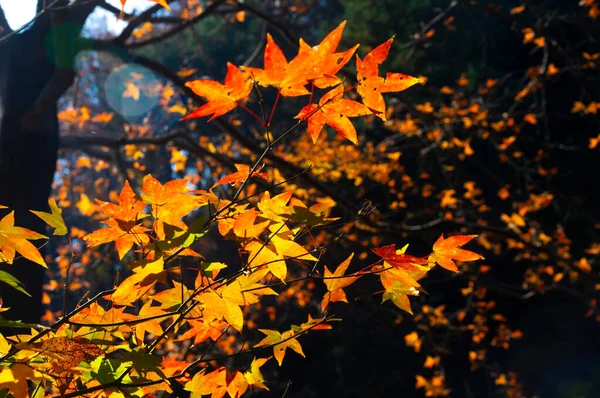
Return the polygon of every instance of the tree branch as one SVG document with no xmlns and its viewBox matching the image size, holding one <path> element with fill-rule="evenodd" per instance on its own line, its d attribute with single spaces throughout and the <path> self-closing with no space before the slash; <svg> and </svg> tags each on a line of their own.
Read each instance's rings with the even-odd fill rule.
<svg viewBox="0 0 600 398">
<path fill-rule="evenodd" d="M 121 14 L 121 9 L 110 4 L 105 1 L 101 3 L 100 2 L 99 6 L 107 11 L 108 11 L 117 16 L 121 16 L 122 15 L 125 19 L 129 20 L 133 20 L 135 17 L 135 15 L 126 13 Z M 147 20 L 147 22 L 156 23 L 163 23 L 174 24 L 184 22 L 182 18 L 178 17 L 168 16 L 162 17 L 152 17 Z"/>
<path fill-rule="evenodd" d="M 156 4 L 143 12 L 139 15 L 134 18 L 127 26 L 118 37 L 113 40 L 113 43 L 122 46 L 131 35 L 136 28 L 151 19 L 153 14 L 164 8 L 160 5 Z M 167 0 L 167 4 L 174 2 L 176 0 Z"/>
<path fill-rule="evenodd" d="M 132 43 L 127 45 L 128 48 L 134 49 L 149 45 L 158 43 L 167 39 L 181 32 L 187 28 L 194 25 L 207 17 L 211 15 L 216 11 L 219 6 L 226 2 L 223 0 L 217 0 L 205 9 L 198 15 L 191 19 L 184 22 L 170 30 L 161 35 L 137 42 Z"/>
</svg>

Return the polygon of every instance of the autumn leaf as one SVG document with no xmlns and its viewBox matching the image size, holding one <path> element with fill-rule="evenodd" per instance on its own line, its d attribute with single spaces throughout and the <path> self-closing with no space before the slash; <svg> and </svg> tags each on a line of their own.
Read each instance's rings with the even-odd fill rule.
<svg viewBox="0 0 600 398">
<path fill-rule="evenodd" d="M 17 363 L 9 368 L 3 366 L 0 372 L 0 390 L 8 389 L 8 394 L 12 395 L 15 398 L 29 398 L 29 390 L 28 381 L 38 381 L 47 380 L 52 381 L 52 377 L 26 364 L 21 363 Z"/>
<path fill-rule="evenodd" d="M 17 348 L 38 352 L 42 355 L 51 359 L 57 363 L 63 369 L 67 369 L 75 366 L 83 361 L 93 359 L 104 354 L 104 352 L 100 347 L 84 337 L 78 336 L 71 338 L 64 336 L 60 336 L 47 339 L 39 343 L 27 344 L 28 343 L 19 344 Z"/>
<path fill-rule="evenodd" d="M 396 281 L 396 282 L 384 292 L 382 298 L 382 302 L 390 300 L 399 308 L 407 312 L 412 315 L 413 314 L 408 296 L 411 295 L 416 296 L 420 293 L 416 288 L 407 286 L 403 284 Z"/>
<path fill-rule="evenodd" d="M 357 90 L 362 99 L 364 104 L 376 115 L 385 121 L 386 119 L 385 110 L 386 112 L 385 102 L 382 93 L 397 92 L 403 91 L 418 83 L 422 83 L 423 79 L 399 73 L 387 73 L 385 77 L 379 77 L 379 65 L 387 58 L 390 47 L 393 41 L 393 37 L 387 41 L 374 49 L 362 60 L 357 56 L 356 63 L 358 84 L 357 85 Z"/>
<path fill-rule="evenodd" d="M 69 232 L 62 217 L 62 210 L 58 207 L 54 198 L 50 198 L 48 201 L 51 213 L 36 211 L 31 210 L 32 213 L 39 217 L 47 223 L 51 227 L 55 228 L 53 235 L 58 235 L 60 236 L 65 235 Z"/>
<path fill-rule="evenodd" d="M 295 333 L 291 330 L 284 332 L 283 334 L 275 330 L 259 329 L 260 332 L 267 336 L 254 346 L 256 348 L 266 346 L 273 346 L 274 357 L 275 357 L 280 367 L 281 365 L 288 347 L 305 358 L 305 355 L 300 344 L 295 337 Z"/>
<path fill-rule="evenodd" d="M 238 182 L 242 182 L 251 177 L 259 177 L 267 181 L 268 181 L 268 175 L 265 173 L 261 173 L 260 170 L 256 170 L 250 175 L 251 167 L 243 164 L 235 164 L 237 171 L 224 177 L 220 179 L 213 184 L 212 188 L 225 184 L 235 184 Z"/>
<path fill-rule="evenodd" d="M 135 225 L 126 229 L 121 228 L 121 223 L 114 219 L 109 219 L 103 222 L 109 227 L 97 230 L 83 237 L 86 242 L 88 247 L 95 247 L 106 243 L 115 242 L 119 258 L 122 259 L 127 254 L 134 244 L 137 244 L 142 246 L 148 244 L 150 240 L 149 236 L 147 235 L 148 229 L 140 225 Z"/>
<path fill-rule="evenodd" d="M 392 266 L 387 259 L 391 259 L 393 262 L 398 261 L 402 266 L 406 260 L 405 253 L 408 245 L 396 250 L 393 244 L 378 249 L 380 253 L 385 255 L 383 266 L 377 266 L 372 270 L 377 272 L 380 278 L 381 283 L 385 290 L 382 297 L 382 302 L 390 300 L 399 308 L 411 314 L 412 314 L 411 306 L 408 296 L 417 296 L 423 290 L 417 281 L 425 276 L 430 269 L 430 266 L 422 266 L 414 262 L 411 265 L 412 268 Z M 395 254 L 392 255 L 392 249 Z"/>
<path fill-rule="evenodd" d="M 329 292 L 324 295 L 321 305 L 323 311 L 325 310 L 330 302 L 348 302 L 343 288 L 348 286 L 356 281 L 361 276 L 355 275 L 344 275 L 354 255 L 353 252 L 349 257 L 340 264 L 333 273 L 325 266 L 324 269 L 324 276 L 323 280 Z"/>
<path fill-rule="evenodd" d="M 442 234 L 433 245 L 433 252 L 429 257 L 429 262 L 434 262 L 438 264 L 449 271 L 458 272 L 458 269 L 453 260 L 464 261 L 473 261 L 483 259 L 479 254 L 461 249 L 459 247 L 467 243 L 478 235 L 462 235 L 450 237 L 445 240 Z"/>
<path fill-rule="evenodd" d="M 255 238 L 259 236 L 267 227 L 270 223 L 270 220 L 263 221 L 255 224 L 255 222 L 260 213 L 253 209 L 249 209 L 240 214 L 236 219 L 233 228 L 234 234 L 240 238 L 246 239 Z"/>
<path fill-rule="evenodd" d="M 250 370 L 244 373 L 244 377 L 246 378 L 247 382 L 250 386 L 254 386 L 269 391 L 269 389 L 262 383 L 265 381 L 260 369 L 263 365 L 271 359 L 271 357 L 266 358 L 254 358 L 250 366 Z"/>
<path fill-rule="evenodd" d="M 345 90 L 341 84 L 327 93 L 320 99 L 319 104 L 311 104 L 303 108 L 295 117 L 297 119 L 308 119 L 308 130 L 315 144 L 325 124 L 331 126 L 335 131 L 355 144 L 357 144 L 357 133 L 349 117 L 355 117 L 367 115 L 371 113 L 369 109 L 364 105 L 352 100 L 341 98 Z"/>
<path fill-rule="evenodd" d="M 133 263 L 132 262 L 134 274 L 130 276 L 120 283 L 116 290 L 110 297 L 111 301 L 115 304 L 120 305 L 129 306 L 146 294 L 165 273 L 164 266 L 164 260 L 161 256 L 159 259 L 153 261 L 149 260 L 139 260 Z"/>
<path fill-rule="evenodd" d="M 47 268 L 46 264 L 38 249 L 33 244 L 29 242 L 30 240 L 47 239 L 47 237 L 25 228 L 14 226 L 15 219 L 13 211 L 0 220 L 0 262 L 5 262 L 9 264 L 13 263 L 16 253 L 18 253 L 27 259 Z"/>
<path fill-rule="evenodd" d="M 424 265 L 428 264 L 428 259 L 416 257 L 404 254 L 398 254 L 396 249 L 395 244 L 392 245 L 384 246 L 379 248 L 373 249 L 373 252 L 380 257 L 386 262 L 392 266 L 402 268 L 408 270 L 417 270 L 416 265 Z"/>
<path fill-rule="evenodd" d="M 208 321 L 225 319 L 234 329 L 241 332 L 243 327 L 244 317 L 240 307 L 246 304 L 243 294 L 241 293 L 239 284 L 233 283 L 217 291 L 212 290 L 201 294 L 197 298 L 203 305 L 203 311 L 204 319 Z"/>
<path fill-rule="evenodd" d="M 185 83 L 196 95 L 206 98 L 208 102 L 204 105 L 182 119 L 186 120 L 211 115 L 210 121 L 229 112 L 237 107 L 238 102 L 248 97 L 252 89 L 252 80 L 236 66 L 231 63 L 227 63 L 228 69 L 224 85 L 218 82 L 211 80 L 196 80 Z"/>
<path fill-rule="evenodd" d="M 267 243 L 262 243 L 258 241 L 252 241 L 244 247 L 248 252 L 248 266 L 252 268 L 257 268 L 265 264 L 275 277 L 284 281 L 287 274 L 286 258 L 297 260 L 318 261 L 315 257 L 307 251 L 304 247 L 293 240 L 293 235 L 292 231 L 282 231 L 271 235 L 268 239 Z"/>
<path fill-rule="evenodd" d="M 184 341 L 189 339 L 193 339 L 193 345 L 198 345 L 210 338 L 214 341 L 217 341 L 222 334 L 224 329 L 227 327 L 227 323 L 223 321 L 217 320 L 207 321 L 203 319 L 198 320 L 189 320 L 187 324 L 191 327 L 176 340 L 180 341 Z"/>
<path fill-rule="evenodd" d="M 259 85 L 266 87 L 272 86 L 278 88 L 282 96 L 287 97 L 307 95 L 311 92 L 304 87 L 309 81 L 313 81 L 316 87 L 321 88 L 331 87 L 341 82 L 339 78 L 335 76 L 350 59 L 358 47 L 357 45 L 343 52 L 337 53 L 335 51 L 340 41 L 346 22 L 344 21 L 335 29 L 326 36 L 319 45 L 313 46 L 309 45 L 300 38 L 298 54 L 288 63 L 283 52 L 268 33 L 264 56 L 264 69 L 244 67 L 244 70 L 250 73 Z"/>
<path fill-rule="evenodd" d="M 347 50 L 339 53 L 335 52 L 341 40 L 346 21 L 344 21 L 326 36 L 319 45 L 312 47 L 307 44 L 301 39 L 299 45 L 299 49 L 298 58 L 305 56 L 310 59 L 311 57 L 315 60 L 312 68 L 307 69 L 303 69 L 307 74 L 307 80 L 314 82 L 315 86 L 322 89 L 340 84 L 341 80 L 336 75 L 347 63 L 351 58 L 359 46 L 358 44 Z M 292 59 L 292 67 L 294 67 L 293 63 Z"/>
<path fill-rule="evenodd" d="M 153 228 L 160 240 L 166 239 L 165 224 L 171 225 L 176 227 L 183 231 L 189 229 L 181 219 L 199 207 L 198 197 L 191 195 L 188 188 L 188 180 L 184 179 L 176 180 L 172 180 L 163 185 L 156 179 L 150 175 L 146 175 L 143 180 L 141 197 L 144 202 L 152 205 L 152 214 L 156 220 Z"/>
<path fill-rule="evenodd" d="M 145 331 L 155 336 L 159 336 L 163 331 L 160 323 L 171 318 L 167 316 L 141 322 L 135 325 L 135 335 L 139 343 L 143 343 L 145 335 Z M 143 305 L 138 314 L 140 319 L 147 318 L 156 317 L 164 314 L 166 312 L 160 307 L 156 306 L 152 306 L 153 299 L 150 299 Z"/>
<path fill-rule="evenodd" d="M 102 212 L 110 218 L 102 222 L 109 227 L 94 231 L 90 234 L 86 235 L 83 239 L 88 242 L 88 247 L 94 247 L 98 245 L 115 241 L 119 257 L 121 260 L 134 244 L 145 245 L 149 243 L 149 238 L 146 233 L 148 229 L 138 224 L 148 215 L 141 212 L 146 208 L 146 203 L 138 200 L 136 195 L 127 181 L 120 193 L 118 198 L 119 202 L 118 204 L 96 200 Z"/>
<path fill-rule="evenodd" d="M 185 384 L 184 389 L 190 392 L 190 398 L 200 398 L 206 395 L 210 395 L 213 397 L 223 397 L 227 392 L 227 371 L 225 367 L 220 367 L 211 372 L 206 374 L 206 368 L 195 374 L 193 378 Z"/>
<path fill-rule="evenodd" d="M 122 95 L 123 98 L 131 98 L 136 101 L 138 101 L 140 97 L 140 89 L 136 86 L 134 82 L 126 82 L 125 85 L 125 89 Z"/>
<path fill-rule="evenodd" d="M 309 95 L 310 93 L 305 86 L 308 82 L 301 74 L 302 70 L 298 68 L 289 68 L 289 64 L 283 52 L 273 39 L 271 35 L 267 33 L 267 43 L 264 52 L 264 69 L 249 67 L 242 67 L 244 71 L 248 72 L 258 84 L 264 87 L 274 87 L 279 88 L 282 96 L 287 97 L 291 97 L 305 95 Z"/>
</svg>

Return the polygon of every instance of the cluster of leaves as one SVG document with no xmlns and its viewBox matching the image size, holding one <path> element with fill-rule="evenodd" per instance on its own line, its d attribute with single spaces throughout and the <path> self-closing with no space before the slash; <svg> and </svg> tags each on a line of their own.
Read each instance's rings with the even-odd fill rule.
<svg viewBox="0 0 600 398">
<path fill-rule="evenodd" d="M 211 80 L 192 81 L 186 85 L 209 101 L 185 119 L 211 115 L 211 120 L 240 106 L 261 122 L 266 138 L 264 153 L 250 165 L 236 164 L 237 171 L 219 179 L 208 189 L 194 189 L 188 179 L 172 180 L 164 184 L 150 175 L 143 176 L 137 193 L 127 181 L 113 201 L 79 203 L 80 210 L 98 214 L 105 226 L 88 234 L 71 231 L 71 236 L 80 236 L 89 248 L 115 244 L 117 258 L 125 264 L 125 278 L 92 298 L 82 299 L 77 306 L 46 328 L 14 322 L 9 326 L 31 328 L 29 332 L 0 337 L 0 387 L 16 398 L 48 393 L 69 397 L 92 394 L 96 396 L 148 395 L 156 391 L 172 392 L 176 382 L 194 396 L 239 397 L 252 387 L 267 389 L 260 369 L 271 357 L 258 357 L 241 369 L 223 365 L 225 359 L 270 349 L 280 367 L 288 348 L 304 356 L 298 337 L 310 331 L 329 329 L 334 318 L 328 313 L 331 302 L 347 302 L 346 289 L 356 281 L 369 276 L 379 280 L 383 288 L 383 299 L 412 314 L 409 296 L 417 296 L 423 290 L 419 282 L 436 264 L 452 272 L 459 271 L 455 261 L 473 261 L 483 258 L 477 254 L 460 248 L 476 236 L 468 235 L 437 239 L 429 256 L 415 257 L 392 245 L 372 248 L 378 260 L 354 272 L 348 272 L 353 254 L 332 271 L 319 260 L 330 241 L 321 242 L 312 235 L 340 220 L 330 215 L 336 203 L 331 200 L 309 204 L 294 196 L 294 189 L 275 194 L 279 186 L 259 167 L 265 157 L 280 141 L 306 122 L 314 143 L 325 125 L 356 144 L 357 132 L 348 118 L 367 115 L 387 119 L 382 93 L 401 91 L 422 80 L 398 73 L 379 77 L 378 66 L 386 59 L 392 39 L 375 48 L 362 59 L 357 57 L 357 83 L 348 89 L 337 75 L 359 46 L 337 53 L 344 22 L 314 48 L 300 40 L 298 53 L 289 63 L 271 37 L 267 36 L 264 68 L 239 68 L 230 63 L 224 85 Z M 304 281 L 324 283 L 319 317 L 306 313 L 307 321 L 281 331 L 258 327 L 270 297 L 286 292 L 289 286 Z M 46 263 L 31 240 L 44 239 L 43 235 L 14 225 L 14 213 L 9 213 L 0 222 L 0 260 L 11 264 L 17 254 L 46 267 Z M 311 97 L 296 117 L 300 122 L 273 139 L 271 125 L 279 97 L 304 96 Z M 206 259 L 200 249 L 204 240 L 214 231 L 236 246 L 240 261 L 236 265 Z M 277 88 L 277 99 L 267 120 L 243 104 L 257 86 Z M 51 213 L 34 212 L 60 235 L 70 233 L 53 198 L 50 203 Z M 2 273 L 0 280 L 24 292 L 24 288 L 12 275 Z M 184 360 L 174 359 L 174 346 L 186 352 Z M 66 267 L 65 295 L 69 290 L 69 263 Z M 316 102 L 316 89 L 330 89 Z M 255 329 L 265 336 L 254 345 Z M 238 187 L 228 198 L 226 186 Z M 344 96 L 359 96 L 362 103 Z"/>
<path fill-rule="evenodd" d="M 170 24 L 147 22 L 134 29 L 129 45 L 166 53 L 161 60 L 182 59 L 180 70 L 150 84 L 132 72 L 122 88 L 123 103 L 133 104 L 158 95 L 158 105 L 142 119 L 124 118 L 97 108 L 104 98 L 96 91 L 75 89 L 69 107 L 58 116 L 78 151 L 63 153 L 57 199 L 71 228 L 72 247 L 64 238 L 54 252 L 56 269 L 52 265 L 44 299 L 49 306 L 44 319 L 51 324 L 64 315 L 60 305 L 65 280 L 69 281 L 71 300 L 121 273 L 131 253 L 122 260 L 108 245 L 90 249 L 80 240 L 105 217 L 91 196 L 116 203 L 123 178 L 140 187 L 143 175 L 151 173 L 163 182 L 171 178 L 187 178 L 190 190 L 209 189 L 214 181 L 240 169 L 230 182 L 249 175 L 253 165 L 270 142 L 273 146 L 261 162 L 263 177 L 250 179 L 238 199 L 260 193 L 273 181 L 277 192 L 290 192 L 310 208 L 319 205 L 332 209 L 326 219 L 345 215 L 353 220 L 306 228 L 312 248 L 334 241 L 344 250 L 327 251 L 327 264 L 338 264 L 352 251 L 356 260 L 370 262 L 374 248 L 397 242 L 434 242 L 441 232 L 453 234 L 480 233 L 477 241 L 488 260 L 483 264 L 458 264 L 459 274 L 439 273 L 418 284 L 439 294 L 412 298 L 411 309 L 416 313 L 398 328 L 410 328 L 404 342 L 415 350 L 417 384 L 428 396 L 442 396 L 478 387 L 445 371 L 460 356 L 463 376 L 471 369 L 476 380 L 487 378 L 510 397 L 523 394 L 515 373 L 504 369 L 503 359 L 533 348 L 521 336 L 530 337 L 525 319 L 553 324 L 562 315 L 542 316 L 538 308 L 555 299 L 582 302 L 567 311 L 600 321 L 596 296 L 600 287 L 596 267 L 600 250 L 593 192 L 585 178 L 600 145 L 597 128 L 598 102 L 596 91 L 599 51 L 592 41 L 597 2 L 538 4 L 527 2 L 516 7 L 489 2 L 448 1 L 448 8 L 432 9 L 427 2 L 407 1 L 404 9 L 385 1 L 402 18 L 386 17 L 367 0 L 345 0 L 341 4 L 352 20 L 345 32 L 362 42 L 386 42 L 390 32 L 399 32 L 391 57 L 380 68 L 393 65 L 430 76 L 427 86 L 410 91 L 410 100 L 401 92 L 379 110 L 360 95 L 361 86 L 353 84 L 357 64 L 350 62 L 337 74 L 351 84 L 326 87 L 332 100 L 321 95 L 321 88 L 290 68 L 319 60 L 279 51 L 272 36 L 259 44 L 271 54 L 261 68 L 231 66 L 241 82 L 230 95 L 226 84 L 213 82 L 206 98 L 215 105 L 247 107 L 214 119 L 211 124 L 183 123 L 163 134 L 163 126 L 193 112 L 203 101 L 184 80 L 222 73 L 211 68 L 221 56 L 201 40 L 227 41 L 234 64 L 255 66 L 253 44 L 262 18 L 278 40 L 293 37 L 279 21 L 289 17 L 295 31 L 313 35 L 315 23 L 326 24 L 316 1 L 307 12 L 305 2 L 290 0 L 260 11 L 257 6 L 244 23 L 239 10 L 252 10 L 252 2 L 168 1 L 183 25 L 220 5 L 218 22 L 194 25 L 200 34 L 177 36 L 160 44 L 173 30 Z M 279 287 L 279 296 L 266 297 L 261 311 L 247 313 L 246 326 L 266 321 L 257 315 L 263 312 L 276 330 L 305 321 L 288 318 L 300 308 L 315 312 L 325 303 L 318 284 L 295 267 L 285 267 L 294 282 Z M 259 106 L 277 95 L 277 114 L 302 115 L 302 101 L 313 93 L 304 110 L 313 133 L 274 142 L 282 130 L 271 126 L 272 117 Z M 114 70 L 123 64 L 103 54 L 87 54 L 78 87 L 101 85 L 96 68 Z M 196 251 L 238 269 L 244 265 L 234 249 L 225 261 L 220 234 L 205 234 Z M 332 113 L 336 99 L 351 101 L 348 111 L 365 114 L 354 131 Z M 313 137 L 328 120 L 342 133 L 314 144 Z M 282 91 L 296 89 L 305 95 L 280 101 L 284 96 L 262 88 L 272 86 Z M 223 338 L 215 345 L 229 353 L 241 347 Z M 369 47 L 361 55 L 361 66 L 378 54 Z M 401 309 L 382 307 L 401 322 Z M 457 339 L 468 342 L 459 350 L 449 342 Z M 228 183 L 214 188 L 224 198 Z M 348 140 L 355 130 L 357 145 Z M 271 58 L 282 62 L 268 67 Z M 90 127 L 101 134 L 86 134 Z M 330 296 L 341 297 L 342 288 Z"/>
</svg>

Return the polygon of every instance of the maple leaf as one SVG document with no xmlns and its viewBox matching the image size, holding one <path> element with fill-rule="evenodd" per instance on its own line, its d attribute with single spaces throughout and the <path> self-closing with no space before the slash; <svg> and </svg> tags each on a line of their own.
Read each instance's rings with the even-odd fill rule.
<svg viewBox="0 0 600 398">
<path fill-rule="evenodd" d="M 378 249 L 386 258 L 399 263 L 400 267 L 395 266 L 389 267 L 390 264 L 384 258 L 384 264 L 373 269 L 374 271 L 378 271 L 382 285 L 385 290 L 382 297 L 382 302 L 390 300 L 399 308 L 411 314 L 412 312 L 408 295 L 417 296 L 423 290 L 417 281 L 426 275 L 430 269 L 430 265 L 427 261 L 427 266 L 422 266 L 412 261 L 409 269 L 403 261 L 411 261 L 411 257 L 404 254 L 409 245 L 407 245 L 396 251 L 394 245 L 390 245 Z M 417 259 L 422 261 L 424 259 Z"/>
<path fill-rule="evenodd" d="M 345 273 L 355 253 L 352 253 L 349 257 L 340 264 L 332 274 L 326 266 L 324 268 L 324 276 L 323 281 L 327 287 L 328 293 L 324 295 L 321 305 L 324 312 L 330 302 L 348 302 L 343 288 L 348 286 L 356 281 L 361 276 L 344 276 Z"/>
<path fill-rule="evenodd" d="M 164 290 L 160 292 L 153 295 L 152 298 L 155 301 L 161 303 L 160 308 L 164 310 L 173 310 L 179 306 L 192 295 L 193 291 L 190 290 L 183 284 L 173 280 L 173 288 Z"/>
<path fill-rule="evenodd" d="M 129 306 L 148 292 L 165 273 L 164 266 L 164 260 L 161 256 L 159 259 L 153 261 L 147 260 L 139 260 L 132 263 L 135 267 L 133 270 L 134 274 L 130 276 L 120 283 L 116 290 L 110 297 L 111 301 L 115 304 Z"/>
<path fill-rule="evenodd" d="M 156 220 L 153 228 L 160 240 L 164 240 L 166 236 L 164 224 L 174 226 L 184 231 L 188 229 L 186 224 L 180 219 L 199 207 L 200 205 L 197 197 L 189 194 L 188 184 L 188 180 L 184 179 L 170 181 L 163 185 L 151 175 L 146 175 L 143 180 L 142 191 L 141 197 L 144 202 L 152 205 L 152 214 Z"/>
<path fill-rule="evenodd" d="M 407 286 L 400 283 L 396 281 L 391 287 L 387 288 L 382 297 L 382 302 L 390 300 L 399 308 L 407 312 L 412 315 L 413 315 L 408 295 L 418 296 L 419 292 L 416 288 Z"/>
<path fill-rule="evenodd" d="M 249 67 L 242 67 L 244 71 L 248 72 L 258 84 L 264 87 L 268 87 L 272 86 L 280 89 L 281 95 L 285 97 L 291 97 L 311 94 L 304 86 L 309 82 L 300 74 L 304 72 L 297 68 L 289 68 L 289 64 L 283 52 L 273 39 L 271 35 L 267 33 L 267 43 L 264 52 L 264 69 Z"/>
<path fill-rule="evenodd" d="M 206 373 L 206 368 L 203 369 L 194 376 L 191 381 L 188 381 L 185 385 L 183 389 L 190 392 L 190 398 L 200 398 L 205 395 L 210 395 L 217 398 L 222 397 L 226 394 L 227 376 L 226 368 L 221 367 L 207 374 Z"/>
<path fill-rule="evenodd" d="M 264 218 L 272 220 L 275 228 L 279 228 L 282 222 L 286 221 L 286 217 L 292 213 L 292 209 L 288 205 L 294 192 L 293 189 L 276 195 L 271 198 L 269 191 L 266 191 L 262 196 L 260 202 L 256 205 L 262 213 Z"/>
<path fill-rule="evenodd" d="M 267 336 L 253 347 L 257 348 L 264 346 L 273 346 L 274 357 L 275 357 L 280 367 L 281 365 L 288 347 L 305 358 L 305 355 L 300 344 L 294 336 L 297 334 L 290 330 L 283 333 L 283 334 L 275 330 L 259 329 L 260 332 Z"/>
<path fill-rule="evenodd" d="M 62 217 L 62 210 L 58 207 L 54 198 L 50 198 L 48 201 L 51 211 L 51 213 L 29 210 L 34 214 L 39 217 L 47 223 L 51 227 L 55 228 L 53 235 L 65 235 L 69 232 Z"/>
<path fill-rule="evenodd" d="M 270 34 L 267 34 L 267 42 L 264 55 L 264 69 L 248 67 L 244 67 L 244 70 L 250 73 L 259 85 L 266 87 L 272 86 L 280 89 L 281 96 L 288 97 L 307 95 L 311 93 L 304 87 L 311 79 L 317 87 L 324 88 L 339 84 L 340 80 L 336 75 L 350 59 L 358 47 L 358 44 L 346 51 L 339 53 L 334 53 L 340 41 L 346 22 L 345 20 L 335 29 L 327 35 L 319 45 L 312 47 L 300 39 L 298 53 L 289 63 L 279 46 L 275 42 Z"/>
<path fill-rule="evenodd" d="M 208 102 L 190 114 L 181 119 L 186 120 L 211 115 L 210 121 L 229 112 L 237 107 L 238 102 L 248 97 L 252 89 L 252 80 L 236 66 L 228 62 L 227 65 L 228 69 L 224 85 L 218 82 L 211 80 L 196 80 L 185 83 L 196 95 L 206 98 Z"/>
<path fill-rule="evenodd" d="M 198 345 L 210 338 L 214 341 L 217 341 L 222 334 L 224 329 L 227 327 L 227 323 L 219 320 L 215 320 L 208 322 L 202 318 L 201 320 L 189 320 L 188 322 L 190 329 L 177 338 L 177 341 L 184 341 L 193 338 L 194 340 L 193 345 Z"/>
<path fill-rule="evenodd" d="M 89 340 L 81 336 L 76 336 L 72 338 L 64 336 L 60 336 L 47 339 L 41 342 L 32 344 L 24 343 L 16 345 L 16 347 L 25 350 L 38 352 L 42 355 L 54 361 L 61 369 L 65 370 L 72 367 L 77 366 L 80 362 L 93 359 L 104 354 L 104 351 L 100 347 Z"/>
<path fill-rule="evenodd" d="M 483 259 L 483 257 L 476 253 L 458 248 L 465 244 L 477 236 L 478 235 L 465 235 L 453 236 L 446 239 L 445 240 L 442 234 L 433 245 L 433 252 L 429 257 L 429 262 L 434 262 L 438 264 L 449 271 L 458 272 L 458 269 L 453 260 L 464 261 L 473 261 Z"/>
<path fill-rule="evenodd" d="M 258 241 L 252 241 L 244 247 L 249 252 L 248 259 L 248 266 L 251 268 L 257 268 L 266 265 L 273 275 L 284 282 L 287 274 L 287 267 L 284 259 L 288 258 L 298 260 L 319 261 L 315 257 L 308 252 L 304 247 L 293 240 L 293 231 L 285 231 L 283 232 L 275 233 L 269 237 L 267 243 L 262 243 Z"/>
<path fill-rule="evenodd" d="M 308 119 L 308 130 L 314 143 L 316 143 L 321 131 L 325 125 L 331 126 L 335 131 L 355 144 L 357 144 L 357 133 L 349 117 L 356 117 L 371 114 L 370 110 L 364 105 L 352 100 L 341 98 L 345 90 L 341 84 L 321 97 L 318 104 L 310 104 L 304 107 L 294 118 L 299 119 Z"/>
<path fill-rule="evenodd" d="M 260 369 L 265 363 L 271 359 L 271 357 L 265 358 L 258 358 L 254 357 L 252 362 L 250 366 L 250 370 L 244 373 L 244 377 L 246 378 L 247 382 L 250 386 L 254 386 L 269 391 L 269 389 L 262 383 L 265 381 Z"/>
<path fill-rule="evenodd" d="M 139 225 L 133 226 L 126 230 L 122 229 L 120 224 L 117 220 L 109 219 L 103 222 L 109 227 L 97 230 L 83 237 L 86 242 L 88 247 L 95 247 L 106 243 L 115 242 L 118 254 L 120 259 L 123 259 L 126 254 L 130 251 L 134 244 L 144 245 L 148 244 L 150 239 L 146 233 L 148 229 Z"/>
<path fill-rule="evenodd" d="M 394 38 L 392 37 L 387 41 L 374 49 L 362 60 L 357 56 L 356 63 L 358 84 L 357 85 L 357 91 L 362 98 L 363 102 L 376 116 L 380 117 L 383 121 L 387 121 L 385 113 L 386 108 L 382 93 L 397 92 L 403 91 L 418 83 L 422 83 L 424 79 L 399 73 L 387 73 L 385 78 L 379 76 L 379 66 L 388 56 L 389 50 Z"/>
<path fill-rule="evenodd" d="M 268 220 L 255 224 L 256 218 L 261 214 L 253 209 L 249 209 L 240 214 L 236 219 L 234 224 L 233 229 L 234 234 L 240 238 L 246 239 L 255 238 L 259 236 L 267 227 L 272 221 Z"/>
<path fill-rule="evenodd" d="M 163 317 L 157 318 L 138 323 L 135 327 L 135 334 L 138 342 L 143 343 L 145 335 L 145 331 L 155 336 L 161 335 L 163 331 L 160 324 L 161 322 L 169 319 L 169 317 Z M 149 299 L 142 307 L 139 312 L 139 318 L 148 318 L 162 315 L 166 312 L 160 307 L 152 306 L 153 299 Z"/>
<path fill-rule="evenodd" d="M 385 246 L 373 249 L 374 253 L 379 256 L 386 262 L 393 267 L 397 267 L 402 268 L 408 270 L 417 270 L 416 265 L 424 265 L 428 264 L 428 260 L 424 258 L 415 257 L 401 253 L 397 253 L 397 251 L 394 244 L 392 245 Z"/>
<path fill-rule="evenodd" d="M 212 188 L 225 184 L 234 184 L 241 181 L 243 182 L 250 177 L 259 177 L 267 181 L 268 181 L 268 175 L 265 173 L 261 173 L 260 170 L 256 170 L 251 174 L 251 167 L 247 165 L 241 164 L 235 164 L 237 171 L 224 177 L 223 177 L 213 184 Z"/>
<path fill-rule="evenodd" d="M 137 196 L 131 187 L 128 181 L 126 181 L 118 197 L 119 204 L 116 204 L 95 199 L 101 210 L 104 214 L 118 221 L 122 230 L 127 230 L 138 223 L 139 220 L 149 215 L 142 213 L 147 204 L 138 200 Z"/>
<path fill-rule="evenodd" d="M 16 253 L 18 253 L 27 259 L 47 268 L 47 266 L 39 251 L 29 240 L 46 239 L 48 237 L 22 227 L 18 227 L 14 225 L 15 220 L 13 211 L 0 220 L 0 262 L 5 262 L 12 265 Z"/>
<path fill-rule="evenodd" d="M 217 291 L 212 290 L 201 294 L 197 298 L 203 305 L 203 314 L 205 320 L 219 320 L 223 318 L 234 328 L 241 333 L 244 319 L 240 306 L 246 304 L 243 296 L 240 290 L 239 284 L 232 283 L 224 288 Z"/>
<path fill-rule="evenodd" d="M 28 381 L 37 381 L 48 380 L 53 381 L 52 377 L 41 372 L 32 367 L 28 364 L 17 363 L 10 368 L 2 366 L 3 368 L 0 372 L 0 390 L 8 389 L 8 394 L 12 395 L 15 398 L 29 398 L 29 390 Z"/>
<path fill-rule="evenodd" d="M 328 217 L 331 207 L 325 206 L 321 204 L 315 204 L 309 208 L 302 206 L 292 206 L 292 214 L 282 216 L 284 217 L 309 227 L 313 227 L 326 225 L 334 221 L 339 220 L 339 217 L 332 218 Z"/>
<path fill-rule="evenodd" d="M 82 238 L 88 243 L 88 247 L 94 247 L 98 245 L 115 241 L 120 260 L 124 257 L 134 244 L 145 245 L 149 243 L 149 238 L 146 233 L 148 229 L 138 224 L 141 220 L 149 215 L 142 213 L 147 204 L 138 200 L 136 195 L 127 181 L 126 182 L 118 197 L 119 203 L 117 204 L 96 200 L 102 212 L 110 217 L 110 218 L 102 222 L 109 227 L 92 232 Z"/>
</svg>

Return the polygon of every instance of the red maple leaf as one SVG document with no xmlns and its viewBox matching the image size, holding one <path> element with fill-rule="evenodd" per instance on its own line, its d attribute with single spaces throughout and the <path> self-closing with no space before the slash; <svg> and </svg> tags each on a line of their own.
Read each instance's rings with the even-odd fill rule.
<svg viewBox="0 0 600 398">
<path fill-rule="evenodd" d="M 374 253 L 379 256 L 386 262 L 390 264 L 391 266 L 401 268 L 408 270 L 417 270 L 417 267 L 414 266 L 415 264 L 420 265 L 424 265 L 428 264 L 428 259 L 416 257 L 404 254 L 397 254 L 395 245 L 393 243 L 392 245 L 382 246 L 382 247 L 373 249 Z"/>
</svg>

